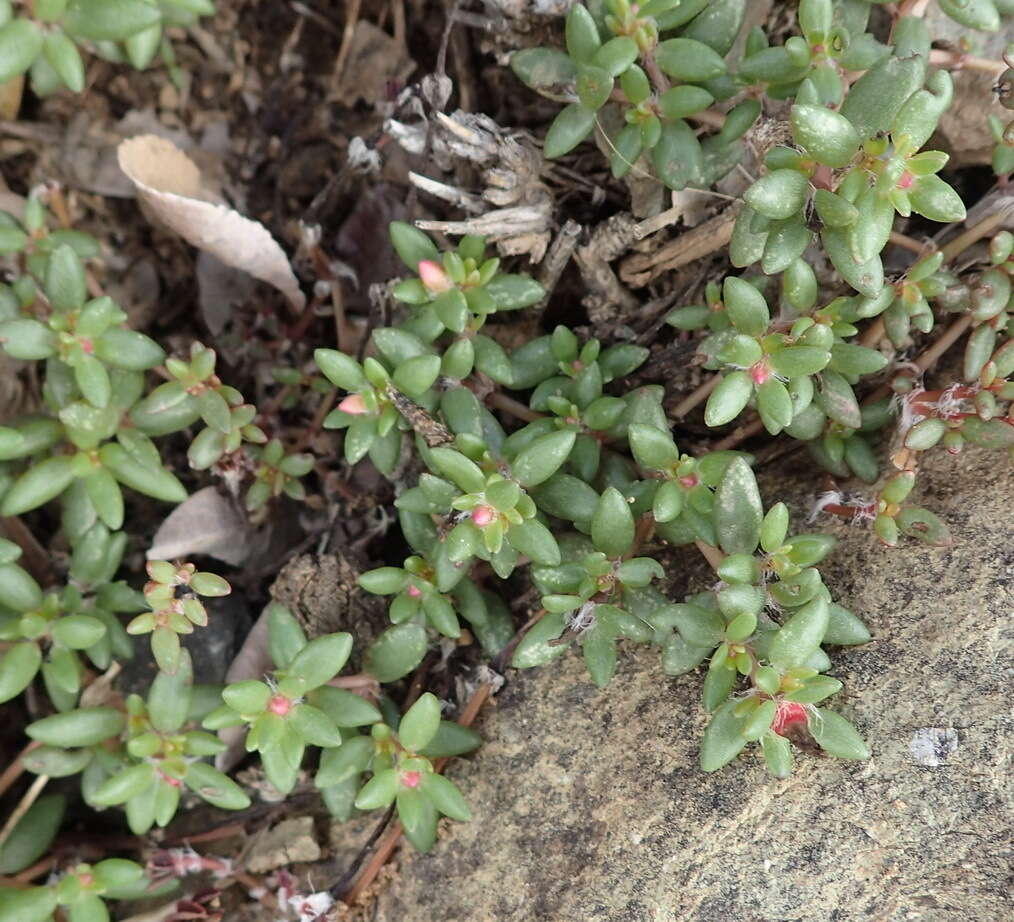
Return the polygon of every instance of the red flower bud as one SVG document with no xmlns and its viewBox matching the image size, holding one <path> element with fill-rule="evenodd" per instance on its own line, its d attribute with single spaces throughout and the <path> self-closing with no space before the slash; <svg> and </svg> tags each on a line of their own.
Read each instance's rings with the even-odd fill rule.
<svg viewBox="0 0 1014 922">
<path fill-rule="evenodd" d="M 407 771 L 402 773 L 401 780 L 403 785 L 409 788 L 416 788 L 419 784 L 421 780 L 421 773 L 418 771 Z"/>
<path fill-rule="evenodd" d="M 288 698 L 282 695 L 275 695 L 270 700 L 268 704 L 268 710 L 273 713 L 284 718 L 289 712 L 293 702 Z"/>
<path fill-rule="evenodd" d="M 797 702 L 779 701 L 777 712 L 771 726 L 772 730 L 777 734 L 785 736 L 785 730 L 795 724 L 808 722 L 808 713 L 804 705 Z"/>
</svg>

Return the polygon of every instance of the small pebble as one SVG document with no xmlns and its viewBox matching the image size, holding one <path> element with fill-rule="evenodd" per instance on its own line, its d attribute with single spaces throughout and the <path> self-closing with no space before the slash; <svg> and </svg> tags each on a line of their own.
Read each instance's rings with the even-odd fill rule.
<svg viewBox="0 0 1014 922">
<path fill-rule="evenodd" d="M 938 767 L 952 753 L 958 748 L 958 734 L 954 728 L 941 728 L 929 727 L 917 729 L 913 734 L 909 744 L 909 751 L 912 758 L 916 763 L 929 767 Z"/>
</svg>

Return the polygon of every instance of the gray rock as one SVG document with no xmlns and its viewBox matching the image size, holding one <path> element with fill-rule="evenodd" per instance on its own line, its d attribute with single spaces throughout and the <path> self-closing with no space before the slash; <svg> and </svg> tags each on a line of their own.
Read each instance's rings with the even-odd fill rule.
<svg viewBox="0 0 1014 922">
<path fill-rule="evenodd" d="M 314 834 L 314 822 L 312 816 L 303 816 L 284 820 L 263 835 L 257 842 L 245 860 L 246 868 L 255 873 L 260 873 L 302 862 L 317 861 L 321 856 L 321 850 Z"/>
<path fill-rule="evenodd" d="M 471 760 L 457 760 L 448 770 L 474 807 L 472 823 L 448 823 L 430 856 L 402 851 L 398 878 L 380 894 L 377 922 L 450 919 L 460 922 L 551 920 L 555 922 L 854 922 L 907 920 L 993 922 L 1014 915 L 1008 882 L 1012 819 L 1009 768 L 1011 752 L 1010 664 L 1014 650 L 1008 625 L 1014 604 L 1014 543 L 1010 539 L 1014 475 L 1004 455 L 971 450 L 957 459 L 938 452 L 927 459 L 918 500 L 947 518 L 956 538 L 952 548 L 927 549 L 912 543 L 893 551 L 882 548 L 862 529 L 830 524 L 842 539 L 824 574 L 837 597 L 866 618 L 875 638 L 863 647 L 831 652 L 845 691 L 828 702 L 859 726 L 874 752 L 870 762 L 848 763 L 797 752 L 797 770 L 786 782 L 769 779 L 755 753 L 710 776 L 697 768 L 698 743 L 705 719 L 698 703 L 701 674 L 667 679 L 652 651 L 626 649 L 612 685 L 598 692 L 572 654 L 550 667 L 512 676 L 478 726 L 489 742 Z M 913 761 L 908 747 L 914 730 L 929 727 L 953 727 L 962 743 L 932 772 Z M 807 497 L 795 491 L 794 523 L 801 531 Z M 692 566 L 691 558 L 674 555 L 669 569 Z"/>
<path fill-rule="evenodd" d="M 994 88 L 998 74 L 972 69 L 953 69 L 954 101 L 942 117 L 936 134 L 925 149 L 942 149 L 953 155 L 948 168 L 990 163 L 994 142 L 988 126 L 987 115 L 996 115 L 1005 127 L 1013 115 L 999 103 Z M 973 55 L 1000 62 L 1005 48 L 1014 38 L 1014 20 L 1005 18 L 1001 29 L 995 33 L 973 32 L 953 20 L 940 10 L 936 3 L 931 3 L 926 12 L 926 25 L 937 47 L 960 49 L 964 38 L 973 38 Z"/>
</svg>

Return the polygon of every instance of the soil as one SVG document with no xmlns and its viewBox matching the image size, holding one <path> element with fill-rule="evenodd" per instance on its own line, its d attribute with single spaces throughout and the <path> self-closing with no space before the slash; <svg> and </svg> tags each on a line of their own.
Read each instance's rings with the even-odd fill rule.
<svg viewBox="0 0 1014 922">
<path fill-rule="evenodd" d="M 350 468 L 341 461 L 341 434 L 320 429 L 324 398 L 310 388 L 293 397 L 271 375 L 278 367 L 313 374 L 313 348 L 339 344 L 361 354 L 372 328 L 390 322 L 393 306 L 384 284 L 402 272 L 386 233 L 391 219 L 429 220 L 439 236 L 469 216 L 487 221 L 506 264 L 539 278 L 550 292 L 545 303 L 488 328 L 506 347 L 567 322 L 582 336 L 650 345 L 652 356 L 620 389 L 661 384 L 670 410 L 704 381 L 691 338 L 662 323 L 672 305 L 693 303 L 729 269 L 721 253 L 743 177 L 729 179 L 719 196 L 676 196 L 683 217 L 644 235 L 644 223 L 672 204 L 657 188 L 616 181 L 591 143 L 549 166 L 538 144 L 559 107 L 525 89 L 505 65 L 510 50 L 559 40 L 566 0 L 343 0 L 218 0 L 218 14 L 175 42 L 182 78 L 174 86 L 159 67 L 142 74 L 90 58 L 86 94 L 38 100 L 28 91 L 0 130 L 0 194 L 22 196 L 41 182 L 60 187 L 74 224 L 104 243 L 95 278 L 130 313 L 132 324 L 181 354 L 198 340 L 218 351 L 221 377 L 259 406 L 266 433 L 318 457 L 305 503 L 279 502 L 247 523 L 242 564 L 196 559 L 228 577 L 236 593 L 195 641 L 201 682 L 222 682 L 267 601 L 286 603 L 311 635 L 349 629 L 357 638 L 349 673 L 360 670 L 362 652 L 388 622 L 383 603 L 355 588 L 359 572 L 406 556 L 392 513 L 394 496 L 419 472 L 406 458 L 391 483 L 366 463 Z M 950 523 L 957 541 L 946 551 L 910 546 L 886 555 L 864 530 L 836 526 L 841 545 L 825 577 L 834 593 L 869 620 L 875 641 L 833 656 L 847 691 L 838 707 L 861 727 L 876 755 L 864 764 L 801 756 L 791 781 L 773 782 L 751 758 L 710 776 L 697 770 L 700 674 L 666 679 L 654 654 L 625 648 L 615 682 L 599 692 L 573 656 L 531 674 L 502 669 L 505 685 L 480 714 L 483 749 L 447 770 L 466 792 L 475 816 L 470 824 L 445 823 L 431 856 L 400 847 L 355 908 L 340 907 L 337 918 L 375 920 L 697 922 L 734 918 L 750 922 L 993 922 L 1013 916 L 1007 862 L 1011 849 L 1009 661 L 1014 650 L 1003 622 L 1014 608 L 1009 512 L 1014 478 L 997 456 L 971 449 L 958 459 L 935 454 L 926 468 L 921 500 Z M 62 854 L 195 841 L 200 850 L 235 858 L 249 875 L 222 893 L 218 910 L 228 919 L 274 920 L 276 910 L 251 896 L 287 868 L 301 886 L 345 893 L 377 849 L 379 816 L 332 824 L 309 778 L 281 805 L 257 768 L 243 762 L 238 777 L 260 796 L 239 816 L 191 805 L 161 837 L 129 841 L 113 813 L 72 815 Z M 118 142 L 141 133 L 160 133 L 188 152 L 217 194 L 268 228 L 288 253 L 311 304 L 299 315 L 274 290 L 208 261 L 171 232 L 150 224 L 115 161 Z M 993 186 L 979 112 L 971 101 L 941 128 L 940 143 L 957 156 L 947 177 L 972 204 Z M 806 457 L 755 439 L 743 443 L 763 460 L 765 495 L 792 496 L 797 523 L 824 482 Z M 463 644 L 427 656 L 417 678 L 460 712 L 486 674 L 476 646 Z M 132 530 L 124 571 L 140 581 L 146 549 L 167 510 L 134 496 L 127 511 Z M 39 396 L 0 355 L 0 418 L 29 411 Z M 705 586 L 710 576 L 697 556 L 657 547 L 673 590 Z M 165 456 L 193 492 L 212 481 L 188 469 L 184 436 L 161 440 Z M 684 451 L 706 448 L 710 437 L 698 406 L 679 421 L 676 437 Z M 26 517 L 41 568 L 60 523 L 44 511 Z M 518 576 L 507 589 L 518 628 L 537 611 L 530 584 Z M 7 705 L 0 747 L 14 753 L 31 712 Z M 792 4 L 751 3 L 751 21 L 788 29 Z M 124 691 L 143 686 L 153 670 L 142 645 L 121 683 Z M 411 172 L 443 185 L 443 198 L 412 185 Z M 930 226 L 915 219 L 896 228 L 922 240 Z M 893 247 L 887 264 L 904 268 L 912 257 Z M 962 82 L 960 93 L 982 93 L 981 80 Z"/>
</svg>

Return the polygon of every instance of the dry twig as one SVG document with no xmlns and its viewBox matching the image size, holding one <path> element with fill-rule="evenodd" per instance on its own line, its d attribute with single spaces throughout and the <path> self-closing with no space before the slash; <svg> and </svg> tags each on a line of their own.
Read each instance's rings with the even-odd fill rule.
<svg viewBox="0 0 1014 922">
<path fill-rule="evenodd" d="M 644 287 L 664 273 L 681 267 L 726 246 L 731 238 L 738 210 L 738 206 L 731 206 L 718 215 L 695 228 L 677 236 L 674 240 L 651 253 L 638 253 L 630 256 L 621 263 L 619 272 L 621 280 L 633 287 Z"/>
</svg>

